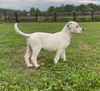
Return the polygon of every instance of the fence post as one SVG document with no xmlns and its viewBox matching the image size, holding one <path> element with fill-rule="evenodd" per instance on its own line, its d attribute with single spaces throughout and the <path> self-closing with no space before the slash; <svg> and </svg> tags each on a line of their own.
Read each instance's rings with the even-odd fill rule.
<svg viewBox="0 0 100 91">
<path fill-rule="evenodd" d="M 92 10 L 91 17 L 92 23 L 94 20 L 94 12 Z"/>
<path fill-rule="evenodd" d="M 36 22 L 38 22 L 38 13 L 36 11 Z"/>
<path fill-rule="evenodd" d="M 18 22 L 18 15 L 16 11 L 15 16 L 15 22 Z"/>
<path fill-rule="evenodd" d="M 54 16 L 54 22 L 58 21 L 57 20 L 57 13 L 55 11 Z"/>
<path fill-rule="evenodd" d="M 76 21 L 76 13 L 74 11 L 73 16 L 73 21 Z"/>
<path fill-rule="evenodd" d="M 5 22 L 7 22 L 7 15 L 6 11 L 4 12 L 5 18 Z"/>
</svg>

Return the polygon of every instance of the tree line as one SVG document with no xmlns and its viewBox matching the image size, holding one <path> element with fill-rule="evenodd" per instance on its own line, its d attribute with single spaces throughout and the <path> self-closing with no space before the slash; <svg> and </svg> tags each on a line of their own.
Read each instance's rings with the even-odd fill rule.
<svg viewBox="0 0 100 91">
<path fill-rule="evenodd" d="M 4 11 L 13 12 L 23 12 L 20 10 L 16 10 L 10 9 L 0 8 L 0 12 L 6 12 Z"/>
<path fill-rule="evenodd" d="M 100 12 L 100 5 L 98 5 L 90 3 L 91 4 L 84 5 L 86 4 L 82 4 L 77 6 L 73 5 L 68 5 L 70 4 L 65 5 L 63 4 L 59 7 L 50 6 L 47 11 L 50 12 L 92 12 L 90 11 Z"/>
<path fill-rule="evenodd" d="M 91 3 L 89 4 L 83 4 L 75 6 L 75 5 L 68 4 L 66 5 L 62 4 L 61 6 L 57 7 L 51 6 L 45 11 L 43 12 L 90 12 L 95 11 L 96 12 L 100 12 L 100 5 L 96 5 L 96 4 Z M 31 8 L 29 12 L 42 12 L 37 8 L 38 9 L 32 8 Z"/>
<path fill-rule="evenodd" d="M 67 4 L 68 5 L 60 4 L 62 5 L 58 7 L 52 6 L 50 6 L 46 11 L 42 11 L 38 8 L 33 8 L 35 7 L 30 8 L 30 10 L 29 11 L 23 10 L 24 11 L 18 10 L 8 9 L 4 9 L 0 8 L 0 12 L 3 11 L 16 12 L 28 12 L 33 13 L 38 12 L 36 13 L 43 12 L 90 12 L 95 11 L 96 12 L 100 12 L 100 5 L 98 5 L 90 3 L 90 4 L 85 5 L 87 4 L 76 5 L 78 6 Z"/>
</svg>

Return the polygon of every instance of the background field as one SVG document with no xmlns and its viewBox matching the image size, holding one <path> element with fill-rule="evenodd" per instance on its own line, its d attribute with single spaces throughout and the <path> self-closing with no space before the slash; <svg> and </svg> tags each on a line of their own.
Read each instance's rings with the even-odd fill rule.
<svg viewBox="0 0 100 91">
<path fill-rule="evenodd" d="M 80 23 L 81 26 L 85 28 L 85 32 L 83 34 L 79 35 L 74 35 L 72 38 L 71 45 L 66 49 L 67 61 L 65 62 L 64 63 L 61 59 L 58 64 L 53 64 L 53 60 L 55 53 L 53 52 L 46 52 L 42 51 L 39 56 L 38 59 L 39 64 L 41 64 L 41 65 L 38 69 L 34 70 L 27 69 L 24 60 L 23 56 L 24 56 L 26 49 L 26 38 L 23 37 L 15 33 L 15 32 L 13 28 L 13 24 L 0 24 L 0 91 L 100 91 L 100 22 L 96 22 L 90 23 L 92 22 L 88 22 L 86 23 Z M 66 23 L 20 23 L 19 26 L 21 30 L 27 33 L 38 32 L 46 32 L 53 33 L 61 30 L 65 24 Z"/>
</svg>

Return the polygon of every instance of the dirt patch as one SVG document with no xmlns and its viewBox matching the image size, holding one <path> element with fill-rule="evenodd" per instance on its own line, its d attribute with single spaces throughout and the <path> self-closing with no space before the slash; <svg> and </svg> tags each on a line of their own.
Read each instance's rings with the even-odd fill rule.
<svg viewBox="0 0 100 91">
<path fill-rule="evenodd" d="M 24 61 L 24 56 L 26 51 L 26 47 L 19 47 L 17 48 L 16 49 L 17 53 L 15 54 L 13 54 L 12 59 L 16 61 Z"/>
<path fill-rule="evenodd" d="M 93 71 L 94 69 L 99 75 L 100 73 L 100 62 L 99 61 L 97 62 L 92 62 L 90 65 L 92 66 L 90 67 Z"/>
<path fill-rule="evenodd" d="M 92 48 L 92 46 L 81 41 L 80 42 L 78 48 L 85 50 L 91 50 Z"/>
<path fill-rule="evenodd" d="M 25 53 L 27 48 L 25 46 L 21 46 L 23 47 L 19 47 L 15 49 L 19 51 L 17 52 L 21 52 Z"/>
<path fill-rule="evenodd" d="M 34 67 L 27 67 L 26 70 L 30 70 L 32 72 L 36 71 L 36 68 Z"/>
<path fill-rule="evenodd" d="M 98 45 L 100 45 L 100 42 L 97 42 Z"/>
<path fill-rule="evenodd" d="M 17 54 L 13 54 L 12 59 L 17 62 L 25 62 L 24 57 L 24 56 L 26 52 L 26 47 L 18 47 L 17 49 L 16 47 Z M 38 64 L 44 65 L 46 59 L 47 61 L 48 57 L 46 57 L 38 56 L 37 60 Z M 29 68 L 27 69 L 34 70 L 34 68 L 33 68 Z M 30 62 L 31 64 L 31 60 L 30 58 Z"/>
</svg>

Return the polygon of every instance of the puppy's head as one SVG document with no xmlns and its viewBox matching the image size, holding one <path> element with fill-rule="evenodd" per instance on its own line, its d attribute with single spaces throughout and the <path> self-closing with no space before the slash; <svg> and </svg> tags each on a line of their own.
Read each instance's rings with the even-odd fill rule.
<svg viewBox="0 0 100 91">
<path fill-rule="evenodd" d="M 68 29 L 71 33 L 75 33 L 79 34 L 83 32 L 85 30 L 83 28 L 79 26 L 79 24 L 73 21 L 71 21 L 67 23 L 67 27 Z"/>
</svg>

